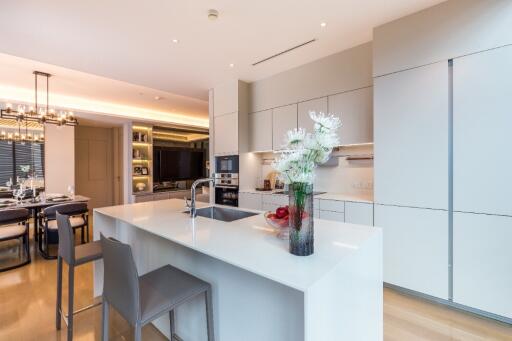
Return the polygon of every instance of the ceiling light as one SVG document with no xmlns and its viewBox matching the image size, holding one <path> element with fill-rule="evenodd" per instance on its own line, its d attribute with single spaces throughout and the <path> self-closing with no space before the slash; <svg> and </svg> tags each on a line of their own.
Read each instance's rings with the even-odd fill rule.
<svg viewBox="0 0 512 341">
<path fill-rule="evenodd" d="M 209 11 L 208 9 L 208 19 L 212 20 L 212 21 L 217 19 L 219 15 L 219 12 L 218 11 L 214 9 L 210 9 Z"/>
<path fill-rule="evenodd" d="M 160 100 L 163 98 L 159 96 L 154 96 L 154 100 Z"/>
<path fill-rule="evenodd" d="M 172 39 L 172 43 L 176 44 L 180 41 L 178 39 Z"/>
<path fill-rule="evenodd" d="M 234 68 L 235 64 L 234 63 L 230 63 L 229 66 L 230 68 Z"/>
<path fill-rule="evenodd" d="M 323 28 L 327 26 L 327 23 L 325 22 L 323 22 L 319 25 Z"/>
</svg>

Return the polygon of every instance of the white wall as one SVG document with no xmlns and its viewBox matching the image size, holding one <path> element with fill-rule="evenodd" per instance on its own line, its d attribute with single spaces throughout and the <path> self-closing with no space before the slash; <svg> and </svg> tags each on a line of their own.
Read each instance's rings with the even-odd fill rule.
<svg viewBox="0 0 512 341">
<path fill-rule="evenodd" d="M 45 125 L 45 191 L 48 193 L 59 193 L 66 194 L 69 185 L 75 185 L 75 128 L 70 126 L 59 126 L 48 124 Z"/>
</svg>

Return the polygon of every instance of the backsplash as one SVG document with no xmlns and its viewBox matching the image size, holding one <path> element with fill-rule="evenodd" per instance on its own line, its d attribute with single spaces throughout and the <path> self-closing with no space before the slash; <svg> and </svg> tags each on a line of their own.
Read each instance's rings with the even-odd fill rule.
<svg viewBox="0 0 512 341">
<path fill-rule="evenodd" d="M 373 196 L 373 160 L 348 160 L 344 157 L 339 157 L 339 162 L 337 166 L 325 167 L 318 167 L 316 171 L 316 177 L 314 185 L 315 191 L 350 194 L 354 195 Z M 357 146 L 343 147 L 333 155 L 362 155 L 373 154 L 373 145 L 361 145 Z M 258 172 L 261 181 L 274 171 L 271 165 L 271 160 L 275 158 L 275 154 L 271 153 L 266 153 L 262 154 L 257 154 L 261 161 L 261 173 Z"/>
</svg>

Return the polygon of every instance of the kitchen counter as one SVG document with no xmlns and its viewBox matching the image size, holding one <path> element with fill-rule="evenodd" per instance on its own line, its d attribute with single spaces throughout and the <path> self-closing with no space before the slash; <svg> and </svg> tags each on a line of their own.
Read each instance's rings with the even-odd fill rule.
<svg viewBox="0 0 512 341">
<path fill-rule="evenodd" d="M 95 240 L 101 232 L 131 245 L 140 274 L 169 263 L 212 283 L 215 309 L 216 333 L 217 340 L 306 340 L 310 341 L 351 339 L 382 340 L 382 233 L 379 228 L 315 219 L 315 254 L 308 257 L 293 256 L 287 250 L 287 241 L 276 239 L 274 231 L 266 224 L 262 214 L 228 223 L 201 217 L 193 219 L 183 212 L 184 200 L 173 199 L 159 201 L 94 209 Z M 201 329 L 190 322 L 180 326 L 180 314 L 186 315 L 192 321 L 204 323 L 204 301 L 200 300 L 178 312 L 178 332 L 184 339 L 201 340 Z M 95 262 L 95 295 L 101 295 L 103 273 L 101 262 Z M 166 334 L 168 322 L 161 318 L 155 325 Z"/>
</svg>

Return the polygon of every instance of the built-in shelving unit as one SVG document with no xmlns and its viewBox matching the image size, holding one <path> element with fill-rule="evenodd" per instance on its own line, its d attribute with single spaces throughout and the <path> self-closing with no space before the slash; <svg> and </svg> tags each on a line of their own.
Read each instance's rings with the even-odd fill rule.
<svg viewBox="0 0 512 341">
<path fill-rule="evenodd" d="M 153 154 L 153 145 L 152 126 L 141 124 L 133 124 L 132 129 L 131 143 L 132 149 L 132 193 L 136 195 L 139 194 L 145 194 L 152 193 L 153 183 L 153 162 L 152 158 Z"/>
</svg>

